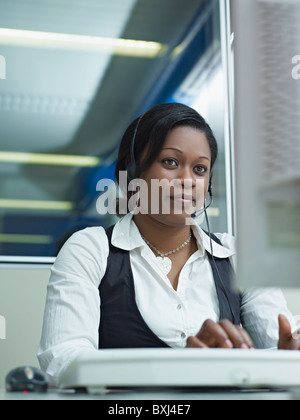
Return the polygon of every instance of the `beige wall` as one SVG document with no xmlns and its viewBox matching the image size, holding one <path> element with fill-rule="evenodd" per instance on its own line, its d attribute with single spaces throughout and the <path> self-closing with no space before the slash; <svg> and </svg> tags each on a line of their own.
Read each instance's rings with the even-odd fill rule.
<svg viewBox="0 0 300 420">
<path fill-rule="evenodd" d="M 15 367 L 26 365 L 38 366 L 38 362 L 36 358 L 36 353 L 40 338 L 46 293 L 46 288 L 49 277 L 49 270 L 46 269 L 42 270 L 16 269 L 4 270 L 0 270 L 0 315 L 4 316 L 6 321 L 6 340 L 0 340 L 0 389 L 4 387 L 4 380 L 7 373 Z M 300 315 L 300 289 L 298 290 L 286 290 L 285 293 L 290 308 L 294 315 Z"/>
<path fill-rule="evenodd" d="M 45 269 L 41 270 L 36 270 L 22 269 L 16 270 L 12 269 L 6 270 L 0 269 L 0 315 L 5 317 L 6 325 L 6 340 L 0 340 L 0 389 L 4 387 L 4 382 L 6 374 L 12 369 L 19 366 L 27 365 L 39 367 L 36 354 L 41 332 L 43 315 L 46 293 L 46 289 L 49 277 L 49 270 Z"/>
</svg>

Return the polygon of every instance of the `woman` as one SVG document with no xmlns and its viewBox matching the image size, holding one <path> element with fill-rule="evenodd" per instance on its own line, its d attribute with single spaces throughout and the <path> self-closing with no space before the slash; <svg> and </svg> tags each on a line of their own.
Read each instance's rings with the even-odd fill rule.
<svg viewBox="0 0 300 420">
<path fill-rule="evenodd" d="M 192 347 L 205 348 L 209 347 L 250 349 L 254 347 L 261 348 L 300 348 L 300 341 L 293 338 L 290 323 L 292 319 L 280 290 L 257 290 L 247 291 L 240 295 L 235 292 L 231 284 L 231 260 L 235 253 L 233 239 L 229 234 L 210 235 L 204 232 L 196 222 L 195 215 L 203 213 L 205 207 L 197 186 L 202 184 L 205 194 L 211 194 L 213 169 L 217 156 L 218 148 L 212 130 L 197 112 L 181 104 L 163 104 L 152 109 L 130 125 L 123 138 L 116 167 L 116 178 L 119 182 L 120 173 L 128 173 L 128 183 L 136 178 L 147 184 L 150 204 L 125 215 L 113 228 L 106 231 L 100 227 L 90 228 L 73 235 L 62 249 L 53 267 L 48 290 L 42 338 L 38 355 L 42 367 L 55 383 L 61 373 L 79 354 L 104 348 L 167 347 L 177 348 Z M 173 186 L 168 190 L 159 188 L 158 211 L 150 212 L 153 195 L 153 180 L 163 180 Z M 167 201 L 170 207 L 168 212 L 162 211 Z M 129 204 L 132 196 L 129 192 L 126 198 Z M 137 208 L 140 201 L 136 200 Z"/>
</svg>

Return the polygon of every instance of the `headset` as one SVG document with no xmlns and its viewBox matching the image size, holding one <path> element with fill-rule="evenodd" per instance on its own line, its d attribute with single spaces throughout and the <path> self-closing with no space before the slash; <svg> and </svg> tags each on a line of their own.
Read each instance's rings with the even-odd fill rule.
<svg viewBox="0 0 300 420">
<path fill-rule="evenodd" d="M 136 164 L 135 153 L 135 146 L 138 129 L 143 118 L 145 114 L 143 114 L 138 120 L 134 133 L 131 143 L 130 150 L 130 157 L 131 159 L 129 163 L 126 168 L 129 182 L 134 180 L 135 178 L 137 166 Z"/>
<path fill-rule="evenodd" d="M 216 263 L 215 258 L 213 251 L 213 243 L 211 235 L 211 231 L 207 212 L 208 208 L 212 206 L 213 200 L 213 184 L 212 180 L 213 176 L 213 171 L 211 171 L 209 183 L 208 192 L 210 199 L 209 203 L 202 208 L 191 215 L 192 218 L 195 219 L 202 215 L 204 212 L 210 240 L 210 251 L 212 258 L 213 263 L 217 273 L 222 288 L 228 303 L 234 322 L 238 319 L 237 318 L 232 307 L 227 291 Z M 130 150 L 130 155 L 131 159 L 127 167 L 127 173 L 129 182 L 135 179 L 136 172 L 137 166 L 135 156 L 135 147 L 136 139 L 139 127 L 142 120 L 145 114 L 142 114 L 138 120 L 136 125 L 131 143 Z"/>
</svg>

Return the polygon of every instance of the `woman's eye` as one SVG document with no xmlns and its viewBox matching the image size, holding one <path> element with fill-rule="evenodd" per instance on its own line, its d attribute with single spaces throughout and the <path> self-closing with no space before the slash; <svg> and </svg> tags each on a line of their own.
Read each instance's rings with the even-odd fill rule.
<svg viewBox="0 0 300 420">
<path fill-rule="evenodd" d="M 178 164 L 176 160 L 172 159 L 166 159 L 162 162 L 165 164 L 170 167 L 174 167 L 174 168 L 178 166 Z"/>
<path fill-rule="evenodd" d="M 205 174 L 207 172 L 207 168 L 204 166 L 200 165 L 195 167 L 195 172 L 199 174 Z"/>
</svg>

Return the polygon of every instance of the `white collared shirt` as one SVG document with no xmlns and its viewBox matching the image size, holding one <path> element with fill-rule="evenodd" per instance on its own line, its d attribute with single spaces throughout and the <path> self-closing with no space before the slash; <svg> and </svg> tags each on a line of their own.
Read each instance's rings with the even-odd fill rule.
<svg viewBox="0 0 300 420">
<path fill-rule="evenodd" d="M 86 229 L 75 234 L 70 238 L 61 251 L 53 267 L 48 289 L 42 337 L 38 353 L 41 366 L 55 383 L 60 375 L 76 357 L 85 352 L 98 350 L 98 332 L 101 314 L 100 305 L 99 286 L 106 271 L 109 246 L 105 230 L 101 227 Z M 137 306 L 142 316 L 149 327 L 160 339 L 173 348 L 185 348 L 187 337 L 197 335 L 206 319 L 219 320 L 220 312 L 216 289 L 211 267 L 206 251 L 212 251 L 209 236 L 196 224 L 191 227 L 198 243 L 198 251 L 187 261 L 180 274 L 178 290 L 174 290 L 168 278 L 161 269 L 154 254 L 143 240 L 131 214 L 119 221 L 113 230 L 112 242 L 114 246 L 129 251 L 133 274 Z M 243 325 L 249 332 L 257 348 L 270 348 L 277 347 L 278 337 L 278 314 L 284 314 L 293 321 L 281 291 L 277 289 L 260 290 L 256 289 L 242 293 L 241 317 Z M 227 234 L 217 234 L 223 246 L 213 242 L 214 255 L 219 258 L 234 258 L 234 238 Z"/>
</svg>

